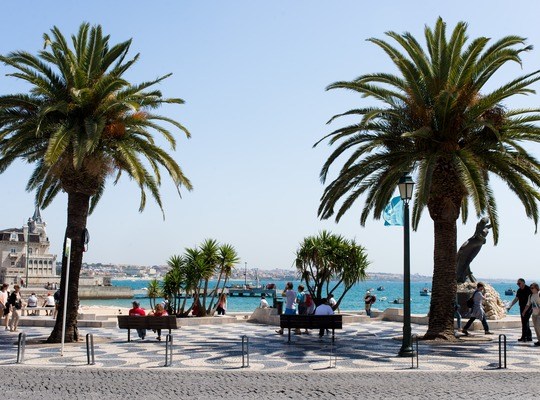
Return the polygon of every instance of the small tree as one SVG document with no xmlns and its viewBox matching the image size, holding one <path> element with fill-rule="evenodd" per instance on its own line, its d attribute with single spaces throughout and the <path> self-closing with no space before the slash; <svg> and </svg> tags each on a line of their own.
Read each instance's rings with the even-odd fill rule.
<svg viewBox="0 0 540 400">
<path fill-rule="evenodd" d="M 156 302 L 156 298 L 160 297 L 161 295 L 161 291 L 159 283 L 156 279 L 149 281 L 149 283 L 147 289 L 147 295 L 149 299 L 151 309 L 155 309 Z"/>
<path fill-rule="evenodd" d="M 366 279 L 366 269 L 370 263 L 367 259 L 365 248 L 359 245 L 353 240 L 348 240 L 339 235 L 333 234 L 327 231 L 321 231 L 318 236 L 306 237 L 297 251 L 296 258 L 296 267 L 316 303 L 320 303 L 322 298 L 328 296 L 343 284 L 343 292 L 337 300 L 335 308 L 339 307 L 341 301 L 354 284 Z"/>
</svg>

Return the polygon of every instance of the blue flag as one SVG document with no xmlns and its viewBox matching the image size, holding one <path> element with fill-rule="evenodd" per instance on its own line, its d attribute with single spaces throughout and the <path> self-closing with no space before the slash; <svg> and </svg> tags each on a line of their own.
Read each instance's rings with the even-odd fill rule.
<svg viewBox="0 0 540 400">
<path fill-rule="evenodd" d="M 388 205 L 385 208 L 383 212 L 383 218 L 385 222 L 384 225 L 387 226 L 403 226 L 403 202 L 399 196 L 395 196 L 397 197 L 392 198 Z"/>
</svg>

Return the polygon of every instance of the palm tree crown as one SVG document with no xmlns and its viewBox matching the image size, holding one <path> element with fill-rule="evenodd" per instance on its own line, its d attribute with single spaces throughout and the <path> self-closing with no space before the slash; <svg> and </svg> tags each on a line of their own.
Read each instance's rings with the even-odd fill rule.
<svg viewBox="0 0 540 400">
<path fill-rule="evenodd" d="M 452 213 L 460 213 L 466 221 L 468 200 L 471 200 L 477 214 L 487 213 L 493 223 L 495 242 L 499 238 L 495 198 L 489 184 L 489 172 L 502 178 L 523 203 L 527 215 L 538 223 L 537 188 L 540 183 L 539 165 L 537 160 L 521 147 L 520 142 L 540 140 L 540 130 L 535 123 L 540 119 L 539 108 L 508 110 L 501 102 L 515 95 L 535 93 L 529 86 L 540 79 L 540 70 L 520 77 L 488 93 L 481 92 L 487 82 L 499 68 L 510 61 L 521 63 L 520 53 L 533 48 L 524 44 L 525 39 L 515 36 L 507 36 L 488 46 L 489 38 L 481 37 L 468 42 L 465 23 L 458 22 L 448 42 L 444 22 L 439 18 L 434 29 L 425 28 L 427 53 L 411 34 L 386 33 L 401 46 L 401 50 L 380 39 L 368 39 L 387 53 L 399 71 L 400 75 L 385 73 L 365 74 L 352 81 L 333 83 L 328 89 L 343 88 L 358 92 L 364 97 L 376 99 L 381 105 L 350 110 L 331 119 L 352 115 L 362 116 L 359 123 L 341 128 L 327 135 L 331 144 L 339 144 L 324 165 L 321 174 L 322 181 L 326 183 L 330 166 L 347 151 L 351 151 L 337 178 L 328 185 L 322 198 L 319 213 L 323 218 L 332 217 L 337 201 L 346 196 L 336 215 L 338 221 L 362 194 L 367 194 L 361 220 L 363 225 L 371 211 L 378 220 L 395 190 L 396 184 L 404 171 L 416 170 L 417 180 L 412 226 L 417 227 L 422 211 L 430 201 L 437 203 L 450 195 L 452 204 L 442 204 L 446 208 L 456 206 Z"/>
<path fill-rule="evenodd" d="M 183 100 L 163 98 L 161 92 L 150 88 L 170 75 L 133 86 L 122 77 L 140 56 L 126 59 L 132 40 L 109 47 L 109 36 L 104 36 L 100 26 L 92 27 L 86 23 L 81 25 L 77 36 L 72 36 L 72 49 L 58 28 L 53 28 L 50 35 L 44 34 L 46 50 L 41 51 L 35 56 L 24 51 L 16 51 L 0 58 L 2 62 L 16 69 L 12 76 L 26 81 L 32 86 L 28 94 L 5 95 L 0 97 L 0 171 L 4 171 L 17 157 L 36 163 L 36 167 L 27 187 L 28 191 L 37 189 L 37 203 L 45 208 L 60 190 L 81 192 L 92 196 L 92 209 L 96 204 L 103 191 L 106 177 L 114 173 L 117 181 L 124 172 L 138 184 L 141 190 L 140 210 L 144 209 L 146 201 L 145 190 L 149 191 L 161 208 L 161 202 L 158 189 L 161 181 L 159 167 L 164 167 L 178 188 L 181 184 L 190 189 L 191 185 L 174 159 L 156 144 L 150 130 L 158 131 L 175 148 L 175 139 L 169 130 L 161 126 L 160 122 L 167 122 L 189 134 L 181 124 L 169 118 L 155 114 L 153 110 L 166 103 L 182 104 Z"/>
</svg>

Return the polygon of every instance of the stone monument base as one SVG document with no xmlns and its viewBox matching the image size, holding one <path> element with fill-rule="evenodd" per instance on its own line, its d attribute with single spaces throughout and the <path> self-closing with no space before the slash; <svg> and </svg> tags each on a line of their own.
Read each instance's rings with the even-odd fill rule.
<svg viewBox="0 0 540 400">
<path fill-rule="evenodd" d="M 499 295 L 499 293 L 490 285 L 484 282 L 486 299 L 483 304 L 487 319 L 492 320 L 498 320 L 503 319 L 506 315 L 506 308 Z M 471 297 L 476 289 L 476 283 L 468 282 L 457 285 L 457 299 L 460 313 L 463 318 L 468 318 L 469 310 L 466 304 L 467 300 Z"/>
</svg>

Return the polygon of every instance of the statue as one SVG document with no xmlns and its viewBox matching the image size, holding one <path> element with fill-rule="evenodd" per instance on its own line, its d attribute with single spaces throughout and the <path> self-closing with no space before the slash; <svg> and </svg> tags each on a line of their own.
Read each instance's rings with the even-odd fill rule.
<svg viewBox="0 0 540 400">
<path fill-rule="evenodd" d="M 492 226 L 487 217 L 484 217 L 477 223 L 474 235 L 465 242 L 460 248 L 457 255 L 457 260 L 456 275 L 457 283 L 464 283 L 467 278 L 472 282 L 477 282 L 470 269 L 470 264 L 477 255 L 482 247 L 486 242 L 489 230 Z"/>
</svg>

